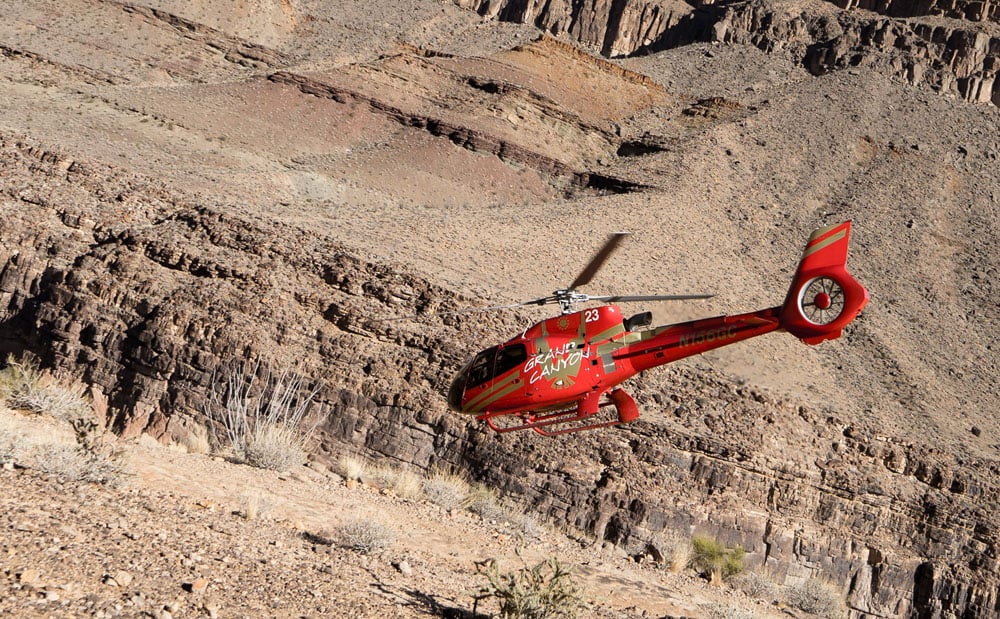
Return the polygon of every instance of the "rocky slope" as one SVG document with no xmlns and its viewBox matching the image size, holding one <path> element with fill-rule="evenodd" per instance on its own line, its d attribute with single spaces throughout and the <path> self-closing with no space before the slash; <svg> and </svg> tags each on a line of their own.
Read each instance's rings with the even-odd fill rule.
<svg viewBox="0 0 1000 619">
<path fill-rule="evenodd" d="M 788 585 L 818 576 L 836 581 L 856 615 L 998 615 L 997 540 L 996 298 L 998 117 L 996 107 L 941 97 L 892 79 L 897 51 L 849 34 L 865 19 L 899 29 L 919 24 L 810 2 L 793 15 L 777 4 L 709 5 L 691 13 L 701 25 L 670 41 L 715 40 L 612 63 L 526 30 L 484 20 L 453 5 L 382 3 L 354 16 L 318 3 L 290 3 L 289 23 L 258 32 L 223 5 L 161 2 L 138 5 L 80 0 L 54 28 L 39 2 L 4 9 L 1 151 L 3 232 L 0 238 L 0 349 L 35 353 L 46 365 L 78 377 L 110 397 L 116 431 L 175 440 L 205 421 L 202 402 L 233 360 L 262 356 L 299 367 L 317 386 L 325 414 L 316 460 L 353 452 L 419 467 L 463 469 L 556 522 L 572 524 L 641 556 L 659 531 L 704 532 L 748 549 L 748 561 Z M 710 289 L 721 294 L 711 307 L 654 308 L 660 321 L 746 309 L 780 300 L 806 234 L 817 224 L 855 218 L 851 269 L 873 292 L 872 306 L 843 339 L 811 350 L 780 335 L 659 370 L 631 383 L 645 417 L 627 428 L 551 441 L 529 436 L 497 436 L 445 410 L 443 391 L 467 355 L 523 329 L 538 313 L 440 316 L 437 311 L 539 296 L 570 279 L 610 229 L 638 231 L 595 282 L 633 292 Z M 951 59 L 946 67 L 927 55 L 940 89 L 957 70 L 979 71 L 946 36 L 938 51 Z M 97 38 L 90 27 L 144 33 L 147 44 Z M 878 61 L 842 61 L 854 45 Z M 506 19 L 517 12 L 497 5 L 482 13 Z M 641 34 L 650 51 L 667 38 Z M 987 38 L 981 65 L 993 67 Z M 829 54 L 817 42 L 841 40 Z"/>
<path fill-rule="evenodd" d="M 1000 105 L 1000 82 L 996 81 L 1000 63 L 1000 32 L 996 5 L 986 2 L 929 3 L 925 2 L 835 2 L 832 6 L 819 1 L 806 3 L 759 0 L 744 2 L 703 2 L 595 1 L 578 3 L 477 0 L 455 0 L 459 5 L 491 18 L 534 24 L 556 35 L 564 34 L 609 56 L 623 56 L 665 49 L 698 41 L 736 42 L 754 45 L 768 51 L 787 48 L 816 75 L 835 69 L 866 66 L 905 78 L 910 84 L 921 85 L 971 101 Z"/>
</svg>

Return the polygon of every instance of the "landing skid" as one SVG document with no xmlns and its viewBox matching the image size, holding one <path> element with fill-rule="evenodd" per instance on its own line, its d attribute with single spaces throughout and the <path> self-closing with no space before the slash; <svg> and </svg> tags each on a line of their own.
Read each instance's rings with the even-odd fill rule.
<svg viewBox="0 0 1000 619">
<path fill-rule="evenodd" d="M 634 421 L 639 418 L 639 411 L 633 398 L 621 389 L 615 389 L 608 394 L 608 400 L 596 406 L 592 405 L 588 406 L 586 401 L 580 403 L 576 409 L 544 414 L 526 413 L 486 413 L 478 416 L 476 420 L 485 421 L 495 432 L 502 433 L 531 429 L 544 436 L 555 436 L 617 425 Z M 556 427 L 565 424 L 576 424 L 590 419 L 599 413 L 600 409 L 613 405 L 617 413 L 617 419 L 562 427 Z M 501 418 L 506 419 L 517 418 L 522 423 L 498 426 L 494 421 Z"/>
</svg>

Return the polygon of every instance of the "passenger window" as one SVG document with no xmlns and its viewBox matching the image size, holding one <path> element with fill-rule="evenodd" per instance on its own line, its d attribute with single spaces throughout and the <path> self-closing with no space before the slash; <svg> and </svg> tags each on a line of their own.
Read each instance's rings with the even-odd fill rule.
<svg viewBox="0 0 1000 619">
<path fill-rule="evenodd" d="M 523 364 L 527 359 L 527 354 L 525 344 L 514 344 L 501 349 L 497 358 L 495 375 L 499 376 L 518 366 Z"/>
</svg>

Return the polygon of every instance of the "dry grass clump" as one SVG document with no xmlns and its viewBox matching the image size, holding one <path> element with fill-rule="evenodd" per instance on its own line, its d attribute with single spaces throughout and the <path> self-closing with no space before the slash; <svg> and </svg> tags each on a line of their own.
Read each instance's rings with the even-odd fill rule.
<svg viewBox="0 0 1000 619">
<path fill-rule="evenodd" d="M 94 413 L 92 407 L 83 396 L 83 385 L 70 386 L 60 383 L 48 372 L 40 370 L 36 362 L 30 358 L 20 362 L 12 356 L 8 356 L 6 362 L 7 366 L 0 373 L 0 394 L 11 408 L 37 413 L 44 413 L 60 419 L 70 420 L 80 417 L 90 416 Z"/>
<path fill-rule="evenodd" d="M 459 475 L 440 472 L 423 481 L 423 491 L 428 500 L 444 509 L 449 510 L 461 508 L 464 502 L 470 493 L 471 489 L 467 481 Z"/>
<path fill-rule="evenodd" d="M 488 584 L 480 588 L 473 596 L 475 602 L 473 614 L 477 614 L 477 608 L 480 601 L 494 599 L 499 606 L 499 617 L 511 619 L 532 619 L 571 618 L 576 616 L 583 603 L 582 597 L 571 576 L 571 572 L 553 557 L 532 567 L 525 567 L 509 572 L 501 572 L 495 559 L 477 565 L 477 571 L 487 578 Z"/>
<path fill-rule="evenodd" d="M 653 555 L 658 566 L 673 573 L 678 573 L 687 568 L 691 561 L 692 555 L 692 546 L 690 542 L 675 532 L 662 531 L 657 533 L 649 540 L 648 545 L 653 551 Z"/>
<path fill-rule="evenodd" d="M 0 466 L 6 466 L 11 465 L 19 460 L 24 452 L 25 448 L 25 439 L 23 435 L 15 429 L 7 417 L 4 415 L 0 417 Z"/>
<path fill-rule="evenodd" d="M 188 432 L 182 435 L 179 440 L 180 444 L 187 453 L 205 455 L 211 453 L 211 447 L 207 429 L 201 425 L 196 425 Z"/>
<path fill-rule="evenodd" d="M 241 496 L 241 508 L 240 513 L 246 520 L 251 521 L 269 517 L 274 505 L 273 499 L 265 493 L 259 490 L 253 489 L 249 489 Z"/>
<path fill-rule="evenodd" d="M 753 619 L 757 616 L 752 610 L 729 604 L 715 602 L 700 607 L 704 612 L 705 619 Z"/>
<path fill-rule="evenodd" d="M 338 474 L 348 480 L 360 481 L 365 474 L 368 467 L 367 463 L 362 459 L 358 457 L 346 455 L 342 455 L 338 460 L 337 467 Z"/>
<path fill-rule="evenodd" d="M 249 465 L 259 468 L 282 472 L 303 464 L 306 460 L 306 451 L 303 443 L 304 439 L 298 427 L 282 423 L 275 424 L 265 424 L 257 428 L 246 437 L 243 447 L 243 457 Z"/>
<path fill-rule="evenodd" d="M 398 472 L 392 482 L 391 489 L 398 497 L 406 499 L 414 500 L 420 497 L 423 491 L 423 481 L 421 477 L 411 471 L 404 470 Z"/>
<path fill-rule="evenodd" d="M 229 443 L 235 455 L 251 466 L 278 471 L 284 471 L 305 462 L 307 444 L 315 427 L 303 428 L 303 423 L 312 406 L 318 388 L 307 391 L 303 374 L 286 368 L 276 372 L 271 365 L 258 360 L 254 362 L 241 362 L 231 366 L 227 379 L 212 386 L 205 407 L 206 416 L 214 421 L 219 429 L 216 435 L 217 444 Z"/>
<path fill-rule="evenodd" d="M 484 521 L 491 522 L 496 522 L 509 520 L 508 510 L 500 505 L 498 495 L 495 490 L 479 485 L 470 488 L 462 501 L 462 505 L 467 511 L 479 515 Z"/>
<path fill-rule="evenodd" d="M 837 619 L 846 616 L 846 607 L 844 599 L 836 586 L 829 582 L 820 578 L 810 578 L 800 584 L 787 587 L 785 594 L 786 601 L 789 605 L 811 614 L 827 619 Z"/>
<path fill-rule="evenodd" d="M 528 514 L 524 513 L 514 513 L 512 512 L 508 514 L 508 520 L 515 528 L 515 533 L 524 539 L 541 539 L 545 531 L 535 518 Z"/>
<path fill-rule="evenodd" d="M 394 531 L 382 523 L 367 518 L 358 518 L 347 522 L 338 529 L 336 537 L 340 546 L 362 553 L 367 554 L 387 548 L 393 544 L 396 536 Z"/>
<path fill-rule="evenodd" d="M 780 589 L 771 576 L 767 572 L 749 571 L 736 576 L 732 581 L 732 585 L 741 591 L 754 598 L 769 601 L 777 599 L 780 595 Z"/>
</svg>

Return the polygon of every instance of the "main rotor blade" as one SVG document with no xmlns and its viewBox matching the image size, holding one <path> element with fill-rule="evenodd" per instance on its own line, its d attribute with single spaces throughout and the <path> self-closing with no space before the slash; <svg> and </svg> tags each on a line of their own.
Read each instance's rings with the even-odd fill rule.
<svg viewBox="0 0 1000 619">
<path fill-rule="evenodd" d="M 612 235 L 601 249 L 591 260 L 584 269 L 570 285 L 567 289 L 573 290 L 590 282 L 593 277 L 626 235 L 630 234 L 626 232 L 617 232 Z"/>
<path fill-rule="evenodd" d="M 682 295 L 620 295 L 598 296 L 588 296 L 588 300 L 618 302 L 668 301 L 691 300 L 706 299 L 714 297 L 714 294 L 684 294 Z"/>
<path fill-rule="evenodd" d="M 440 315 L 452 315 L 511 309 L 533 305 L 544 305 L 554 303 L 558 300 L 553 296 L 548 296 L 540 298 L 512 304 L 483 307 L 441 312 Z"/>
</svg>

